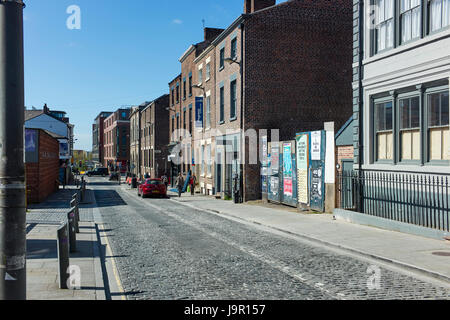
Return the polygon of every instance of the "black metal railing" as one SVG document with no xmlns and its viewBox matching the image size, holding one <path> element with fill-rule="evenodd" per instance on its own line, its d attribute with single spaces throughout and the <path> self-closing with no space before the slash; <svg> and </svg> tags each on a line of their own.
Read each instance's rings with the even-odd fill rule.
<svg viewBox="0 0 450 320">
<path fill-rule="evenodd" d="M 367 171 L 346 171 L 338 174 L 340 208 L 402 222 L 445 231 L 450 231 L 449 223 L 450 215 L 449 181 L 447 176 L 432 174 L 408 173 L 398 173 Z"/>
</svg>

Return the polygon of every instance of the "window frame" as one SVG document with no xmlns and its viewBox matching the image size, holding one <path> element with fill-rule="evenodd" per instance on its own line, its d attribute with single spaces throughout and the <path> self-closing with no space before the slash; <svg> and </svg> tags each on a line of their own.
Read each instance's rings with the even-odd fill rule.
<svg viewBox="0 0 450 320">
<path fill-rule="evenodd" d="M 237 80 L 234 80 L 230 81 L 230 121 L 233 121 L 237 119 Z M 234 98 L 233 95 L 233 85 L 234 87 Z M 234 115 L 233 113 L 234 110 Z"/>
<path fill-rule="evenodd" d="M 393 14 L 392 18 L 386 19 L 379 23 L 376 20 L 372 31 L 373 37 L 372 42 L 374 55 L 389 51 L 396 48 L 397 41 L 398 37 L 397 32 L 398 28 L 397 23 L 398 25 L 398 0 L 393 0 Z M 384 23 L 392 19 L 393 28 L 392 39 L 392 47 L 386 47 L 380 51 L 378 48 L 378 35 L 379 35 L 377 27 Z M 375 7 L 381 0 L 372 0 L 371 2 Z M 383 14 L 385 15 L 385 11 Z M 377 15 L 374 16 L 377 17 Z"/>
<path fill-rule="evenodd" d="M 423 138 L 423 103 L 422 96 L 420 90 L 410 91 L 396 95 L 396 99 L 395 110 L 397 121 L 397 129 L 393 136 L 397 142 L 397 147 L 395 151 L 396 157 L 396 163 L 400 164 L 409 165 L 422 165 L 423 161 L 423 155 L 424 151 Z M 401 142 L 401 132 L 409 129 L 401 129 L 401 119 L 400 100 L 415 98 L 415 97 L 419 97 L 419 126 L 420 144 L 419 159 L 402 159 L 401 152 L 402 145 Z M 409 128 L 410 131 L 413 128 Z"/>
<path fill-rule="evenodd" d="M 431 128 L 441 128 L 446 126 L 429 126 L 428 111 L 428 96 L 432 94 L 442 93 L 446 91 L 450 94 L 448 85 L 442 85 L 444 86 L 432 87 L 428 88 L 424 90 L 423 96 L 425 121 L 423 121 L 424 129 L 423 141 L 425 158 L 424 165 L 443 166 L 450 166 L 450 160 L 431 160 L 431 156 L 429 151 L 429 143 L 430 139 L 429 130 Z M 447 125 L 450 129 L 450 113 L 449 116 L 449 125 Z M 450 112 L 450 105 L 449 110 Z"/>
<path fill-rule="evenodd" d="M 422 38 L 423 38 L 424 15 L 423 4 L 423 0 L 419 0 L 419 5 L 413 8 L 408 9 L 404 12 L 401 11 L 401 1 L 403 0 L 399 0 L 398 3 L 398 23 L 395 23 L 394 22 L 394 26 L 397 30 L 397 24 L 398 24 L 398 46 L 407 44 L 418 40 Z M 419 30 L 419 34 L 417 37 L 409 39 L 410 40 L 403 41 L 402 32 L 403 32 L 402 23 L 402 19 L 404 15 L 408 12 L 412 12 L 417 8 L 419 8 L 420 17 L 419 19 L 420 23 Z M 397 31 L 395 30 L 394 31 L 395 34 Z M 393 17 L 396 18 L 396 16 Z M 396 47 L 395 45 L 394 48 Z"/>
<path fill-rule="evenodd" d="M 436 127 L 447 127 L 445 126 L 429 126 L 428 97 L 429 95 L 438 93 L 449 92 L 449 85 L 444 82 L 448 80 L 441 79 L 427 84 L 422 84 L 415 86 L 403 88 L 393 91 L 376 94 L 370 97 L 370 112 L 371 116 L 370 121 L 371 144 L 370 163 L 375 164 L 407 165 L 430 166 L 450 166 L 450 160 L 430 160 L 429 139 L 429 129 Z M 415 97 L 419 97 L 419 119 L 420 141 L 420 160 L 404 159 L 401 158 L 401 135 L 400 100 Z M 392 128 L 393 140 L 393 159 L 382 159 L 378 160 L 378 150 L 376 126 L 375 107 L 379 103 L 393 102 L 393 108 L 392 117 L 393 124 Z M 448 127 L 450 128 L 450 109 L 449 112 L 449 123 Z"/>
<path fill-rule="evenodd" d="M 372 150 L 372 156 L 373 154 L 372 162 L 382 164 L 395 164 L 396 152 L 395 117 L 396 119 L 395 113 L 396 115 L 395 108 L 395 99 L 390 95 L 385 96 L 377 98 L 372 98 L 371 106 L 372 124 L 372 138 L 373 136 L 372 143 L 373 143 Z M 392 138 L 393 143 L 392 150 L 392 159 L 378 159 L 378 146 L 377 141 L 376 118 L 375 114 L 376 110 L 376 104 L 386 103 L 391 101 L 392 105 L 392 129 L 391 129 L 393 137 Z M 388 131 L 387 129 L 383 131 Z"/>
<path fill-rule="evenodd" d="M 431 3 L 436 0 L 429 0 L 428 2 L 427 0 L 426 10 L 427 16 L 426 14 L 427 20 L 426 19 L 427 26 L 426 24 L 427 35 L 433 35 L 444 31 L 450 29 L 450 22 L 449 25 L 442 27 L 442 14 L 441 17 L 441 26 L 439 29 L 432 31 L 431 28 L 431 22 L 432 24 L 431 15 Z M 441 8 L 442 10 L 442 5 Z"/>
<path fill-rule="evenodd" d="M 233 37 L 235 38 L 231 39 L 230 45 L 231 45 L 230 53 L 230 57 L 234 60 L 237 59 L 237 37 Z M 234 51 L 234 55 L 233 53 Z"/>
<path fill-rule="evenodd" d="M 225 47 L 222 47 L 219 52 L 219 71 L 220 71 L 224 69 L 225 61 L 224 63 L 225 55 Z"/>
<path fill-rule="evenodd" d="M 219 124 L 223 124 L 225 121 L 225 91 L 224 86 L 220 87 L 219 88 Z"/>
</svg>

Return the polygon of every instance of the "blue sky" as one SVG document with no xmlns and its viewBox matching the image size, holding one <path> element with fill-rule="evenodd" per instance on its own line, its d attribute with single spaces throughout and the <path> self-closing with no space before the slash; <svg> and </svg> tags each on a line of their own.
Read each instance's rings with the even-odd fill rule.
<svg viewBox="0 0 450 320">
<path fill-rule="evenodd" d="M 76 149 L 92 150 L 92 124 L 97 114 L 102 111 L 112 111 L 123 106 L 138 105 L 168 92 L 168 84 L 180 71 L 179 58 L 190 44 L 202 41 L 203 35 L 203 18 L 207 27 L 227 28 L 243 11 L 243 0 L 179 0 L 166 1 L 145 0 L 26 0 L 24 12 L 25 84 L 25 103 L 28 109 L 33 106 L 40 109 L 46 102 L 51 109 L 66 111 L 75 127 Z M 70 5 L 77 5 L 81 11 L 81 30 L 69 30 L 65 24 L 70 15 L 66 11 Z"/>
</svg>

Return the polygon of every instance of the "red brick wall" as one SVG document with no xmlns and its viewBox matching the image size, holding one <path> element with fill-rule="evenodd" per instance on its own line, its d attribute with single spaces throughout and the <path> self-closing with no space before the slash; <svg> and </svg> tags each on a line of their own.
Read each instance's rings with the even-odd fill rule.
<svg viewBox="0 0 450 320">
<path fill-rule="evenodd" d="M 245 54 L 244 123 L 245 129 L 280 129 L 280 140 L 292 140 L 297 132 L 323 129 L 324 122 L 334 121 L 337 128 L 342 126 L 352 114 L 352 0 L 303 0 L 286 2 L 274 7 L 254 13 L 245 21 L 245 37 L 244 42 Z M 246 200 L 260 197 L 260 188 L 259 165 L 246 165 L 245 170 L 245 186 Z"/>
<path fill-rule="evenodd" d="M 46 198 L 57 190 L 57 186 L 56 182 L 59 174 L 59 142 L 43 131 L 39 130 L 39 163 L 26 163 L 27 203 L 38 203 L 44 201 Z"/>
</svg>

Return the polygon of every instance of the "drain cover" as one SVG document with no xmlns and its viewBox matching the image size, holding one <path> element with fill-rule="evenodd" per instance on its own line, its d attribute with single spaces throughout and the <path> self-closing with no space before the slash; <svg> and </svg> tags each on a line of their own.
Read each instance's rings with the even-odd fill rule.
<svg viewBox="0 0 450 320">
<path fill-rule="evenodd" d="M 434 252 L 431 254 L 438 256 L 446 256 L 450 257 L 450 252 Z"/>
</svg>

